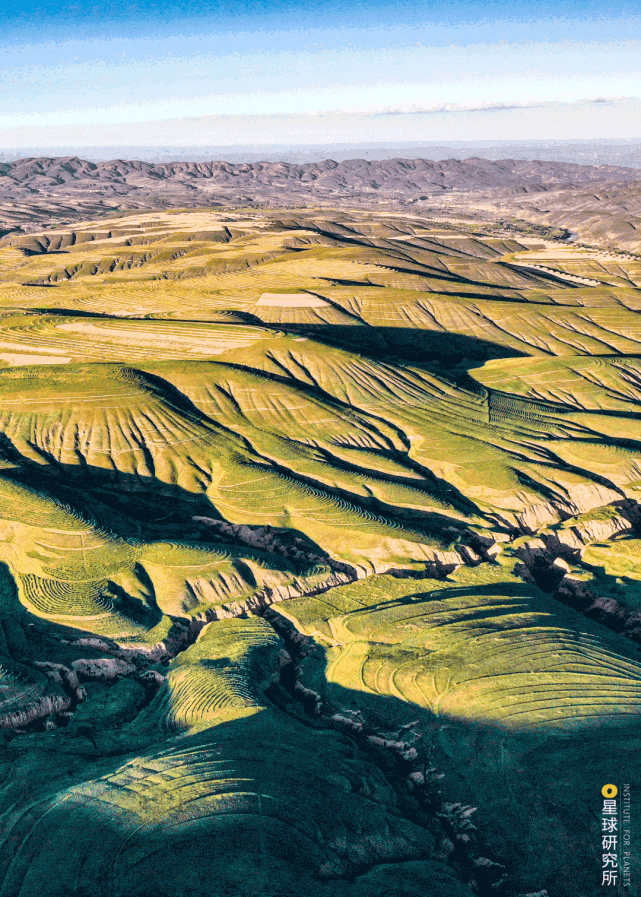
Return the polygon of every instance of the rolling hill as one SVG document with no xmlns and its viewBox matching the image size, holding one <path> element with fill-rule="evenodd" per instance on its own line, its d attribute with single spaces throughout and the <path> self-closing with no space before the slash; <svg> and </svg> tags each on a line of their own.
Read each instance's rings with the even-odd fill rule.
<svg viewBox="0 0 641 897">
<path fill-rule="evenodd" d="M 495 161 L 478 157 L 437 161 L 401 158 L 380 160 L 348 159 L 306 163 L 280 162 L 150 162 L 118 159 L 93 163 L 71 155 L 67 157 L 22 158 L 0 163 L 0 232 L 32 230 L 113 212 L 165 208 L 261 206 L 290 208 L 305 206 L 374 208 L 387 204 L 391 209 L 476 219 L 487 228 L 499 224 L 509 232 L 528 221 L 540 228 L 574 233 L 579 239 L 606 247 L 639 251 L 640 179 L 639 169 L 607 164 L 594 166 L 555 161 L 534 161 L 506 158 Z"/>
<path fill-rule="evenodd" d="M 301 889 L 315 897 L 590 897 L 601 893 L 601 785 L 638 786 L 641 649 L 639 554 L 641 515 L 641 259 L 611 239 L 578 244 L 547 224 L 496 226 L 470 214 L 358 207 L 364 194 L 407 196 L 410 182 L 397 161 L 356 166 L 91 164 L 72 159 L 3 163 L 0 187 L 13 197 L 15 217 L 0 245 L 0 897 L 282 896 Z M 561 191 L 597 191 L 616 176 L 619 190 L 638 191 L 638 172 L 471 160 L 415 165 L 411 189 L 473 196 L 491 187 L 496 204 Z M 152 184 L 161 181 L 181 208 L 122 210 L 123 201 L 153 205 Z M 284 198 L 287 204 L 231 209 L 223 191 Z M 56 228 L 34 223 L 58 215 Z"/>
</svg>

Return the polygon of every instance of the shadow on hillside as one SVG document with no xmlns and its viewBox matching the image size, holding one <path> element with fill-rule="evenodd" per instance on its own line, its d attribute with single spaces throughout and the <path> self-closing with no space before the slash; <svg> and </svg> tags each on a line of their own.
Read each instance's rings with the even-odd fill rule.
<svg viewBox="0 0 641 897">
<path fill-rule="evenodd" d="M 141 476 L 87 465 L 55 464 L 48 468 L 25 461 L 23 468 L 2 471 L 3 477 L 37 491 L 57 503 L 61 503 L 103 531 L 118 538 L 135 542 L 184 542 L 214 548 L 218 545 L 232 545 L 238 547 L 243 555 L 275 569 L 286 568 L 301 576 L 309 575 L 320 562 L 334 568 L 343 566 L 331 560 L 329 554 L 311 538 L 300 530 L 263 524 L 243 524 L 240 535 L 232 531 L 237 528 L 225 519 L 204 493 L 191 492 L 179 485 L 165 483 L 153 477 Z M 209 523 L 193 518 L 205 518 Z"/>
<path fill-rule="evenodd" d="M 216 315 L 221 319 L 211 320 L 207 318 L 172 319 L 172 324 L 189 323 L 238 324 L 243 327 L 255 326 L 261 329 L 302 335 L 321 343 L 392 364 L 408 363 L 437 366 L 446 369 L 476 366 L 490 360 L 505 358 L 529 357 L 526 353 L 506 345 L 466 335 L 436 330 L 426 330 L 415 327 L 391 327 L 371 326 L 354 317 L 354 325 L 264 322 L 258 315 L 245 311 L 216 309 Z M 66 317 L 109 319 L 120 322 L 151 320 L 158 322 L 164 319 L 154 317 L 126 317 L 91 311 L 62 308 L 33 307 L 27 313 Z"/>
<path fill-rule="evenodd" d="M 528 357 L 524 353 L 510 347 L 466 335 L 404 327 L 373 327 L 369 326 L 289 324 L 280 326 L 291 332 L 299 333 L 324 344 L 360 354 L 388 363 L 434 364 L 446 369 L 466 366 L 473 367 L 490 360 L 505 358 Z"/>
<path fill-rule="evenodd" d="M 272 897 L 301 892 L 312 897 L 438 897 L 460 892 L 437 875 L 423 882 L 417 866 L 404 866 L 402 861 L 432 858 L 412 850 L 413 835 L 393 841 L 392 827 L 405 831 L 403 817 L 436 837 L 437 846 L 448 835 L 453 846 L 445 860 L 461 879 L 476 878 L 479 896 L 549 892 L 550 897 L 591 897 L 600 893 L 601 837 L 599 830 L 603 782 L 637 781 L 634 753 L 637 732 L 617 717 L 612 726 L 586 725 L 564 730 L 545 724 L 511 732 L 491 723 L 465 721 L 464 705 L 458 717 L 440 715 L 395 697 L 327 683 L 328 659 L 323 647 L 308 640 L 304 649 L 313 662 L 311 686 L 320 692 L 324 703 L 319 713 L 279 700 L 280 685 L 269 688 L 266 710 L 173 739 L 159 733 L 145 745 L 109 754 L 109 732 L 97 742 L 105 747 L 100 761 L 84 759 L 80 751 L 71 769 L 67 756 L 77 742 L 63 733 L 48 734 L 47 757 L 60 758 L 47 777 L 31 775 L 31 765 L 43 762 L 36 742 L 24 749 L 12 781 L 24 779 L 24 792 L 16 798 L 32 807 L 24 827 L 12 828 L 2 848 L 0 878 L 21 866 L 27 836 L 30 844 L 28 882 L 41 897 L 56 897 L 63 892 L 84 897 Z M 361 860 L 347 873 L 326 879 L 316 871 L 326 851 L 344 852 L 353 840 Z M 415 593 L 402 600 L 407 603 L 473 594 L 490 594 L 490 587 Z M 536 589 L 516 583 L 507 592 L 525 608 L 536 601 Z M 367 876 L 391 854 L 394 875 L 380 882 Z M 483 856 L 506 867 L 508 878 L 504 887 L 491 887 L 503 870 L 473 860 Z M 361 731 L 331 716 L 361 713 Z M 389 852 L 378 853 L 381 823 L 388 825 Z M 451 656 L 442 655 L 442 673 L 456 677 Z M 401 659 L 422 666 L 419 649 Z M 457 818 L 456 803 L 477 811 Z M 93 782 L 90 793 L 81 791 L 83 782 Z"/>
<path fill-rule="evenodd" d="M 101 528 L 121 538 L 145 541 L 189 541 L 220 542 L 222 537 L 216 535 L 216 525 L 232 525 L 204 492 L 192 491 L 178 484 L 165 482 L 154 476 L 134 474 L 87 464 L 63 464 L 49 458 L 46 467 L 25 458 L 11 447 L 5 452 L 1 433 L 0 452 L 20 467 L 2 470 L 2 477 L 24 485 L 67 505 L 88 520 L 94 519 Z M 373 513 L 439 544 L 443 549 L 449 546 L 457 528 L 457 519 L 426 506 L 422 512 L 386 504 L 375 503 L 356 493 L 349 497 L 355 510 L 366 515 Z M 291 557 L 291 550 L 307 552 L 315 558 L 310 567 L 321 559 L 327 563 L 330 557 L 323 548 L 301 530 L 269 524 L 244 523 L 243 527 L 248 533 L 266 534 Z M 447 482 L 420 468 L 425 482 L 419 483 L 408 475 L 406 483 L 418 492 L 424 492 L 426 504 L 433 496 L 473 519 L 481 513 L 474 503 Z M 330 500 L 344 501 L 346 493 L 323 483 L 322 488 Z M 358 473 L 358 468 L 342 463 L 340 458 L 332 458 L 330 468 Z M 306 478 L 293 468 L 289 475 L 305 488 Z M 214 526 L 193 520 L 199 517 L 215 520 Z M 306 568 L 295 562 L 294 568 L 301 574 Z M 225 535 L 221 541 L 236 542 L 233 536 Z M 461 530 L 468 526 L 464 517 L 458 525 Z M 363 525 L 367 527 L 367 517 L 363 516 Z M 382 473 L 380 481 L 388 481 Z M 274 505 L 275 513 L 281 509 Z"/>
<path fill-rule="evenodd" d="M 612 781 L 637 780 L 638 768 L 632 757 L 638 737 L 637 715 L 612 705 L 609 715 L 584 714 L 580 685 L 576 686 L 577 711 L 558 718 L 556 708 L 543 706 L 543 718 L 519 726 L 519 711 L 511 712 L 510 726 L 479 718 L 484 708 L 477 697 L 474 722 L 466 718 L 465 695 L 461 690 L 460 713 L 455 716 L 430 710 L 394 696 L 405 682 L 409 692 L 420 690 L 420 677 L 431 671 L 445 692 L 455 688 L 465 653 L 442 650 L 439 665 L 435 666 L 431 650 L 389 648 L 396 640 L 374 624 L 379 638 L 373 640 L 372 680 L 357 691 L 328 680 L 329 659 L 326 650 L 309 636 L 302 647 L 302 675 L 292 677 L 290 694 L 298 694 L 311 725 L 328 725 L 348 736 L 382 769 L 398 791 L 400 809 L 412 819 L 416 806 L 434 812 L 444 800 L 478 808 L 475 850 L 507 866 L 510 884 L 518 891 L 548 889 L 551 896 L 584 897 L 598 893 L 595 876 L 599 838 L 595 818 L 602 806 L 601 785 L 609 776 Z M 577 632 L 569 617 L 584 627 L 580 616 L 557 602 L 534 587 L 521 583 L 442 589 L 433 581 L 428 592 L 417 592 L 391 602 L 368 605 L 367 612 L 464 597 L 478 598 L 477 605 L 455 619 L 458 640 L 463 632 L 471 645 L 490 626 L 496 610 L 482 602 L 498 594 L 511 597 L 509 615 L 555 617 L 560 631 Z M 617 654 L 641 664 L 640 649 L 589 621 L 585 627 L 602 638 L 616 663 Z M 295 654 L 301 654 L 299 635 L 287 618 L 278 617 L 278 605 L 266 612 Z M 390 695 L 375 693 L 372 682 L 385 681 L 384 663 L 397 655 L 397 670 L 389 680 Z M 364 655 L 355 650 L 351 671 L 357 679 L 363 672 Z M 532 700 L 532 685 L 524 682 L 520 696 L 524 712 Z M 493 675 L 487 670 L 476 672 L 471 662 L 468 679 L 471 684 Z M 408 776 L 417 771 L 426 777 L 423 784 L 407 786 Z M 565 673 L 552 667 L 549 675 L 558 677 L 560 690 L 566 692 Z M 412 630 L 411 618 L 398 618 L 402 636 Z M 513 711 L 514 686 L 503 698 Z M 366 610 L 354 610 L 357 631 Z M 563 844 L 562 855 L 548 848 L 551 843 Z M 497 893 L 486 884 L 480 894 Z M 491 713 L 501 707 L 496 702 L 487 706 Z M 497 629 L 497 654 L 502 641 Z M 604 695 L 608 695 L 608 682 L 603 680 Z M 603 659 L 597 652 L 594 669 Z M 568 659 L 571 663 L 572 642 L 570 638 Z"/>
</svg>

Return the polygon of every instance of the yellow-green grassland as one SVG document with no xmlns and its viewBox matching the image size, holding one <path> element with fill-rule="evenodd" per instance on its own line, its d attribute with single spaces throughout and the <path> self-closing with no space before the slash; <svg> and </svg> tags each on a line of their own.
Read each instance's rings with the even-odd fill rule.
<svg viewBox="0 0 641 897">
<path fill-rule="evenodd" d="M 497 228 L 406 213 L 305 207 L 123 212 L 42 231 L 11 232 L 0 241 L 0 897 L 519 897 L 596 897 L 601 888 L 601 785 L 641 787 L 641 258 L 609 246 L 576 245 L 541 229 Z"/>
</svg>

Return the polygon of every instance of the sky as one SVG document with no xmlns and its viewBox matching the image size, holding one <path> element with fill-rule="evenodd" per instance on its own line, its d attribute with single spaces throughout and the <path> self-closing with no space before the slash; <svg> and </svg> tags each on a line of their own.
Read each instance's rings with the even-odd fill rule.
<svg viewBox="0 0 641 897">
<path fill-rule="evenodd" d="M 214 2 L 210 0 L 111 0 L 76 2 L 65 0 L 3 1 L 0 37 L 0 147 L 131 144 L 292 144 L 373 141 L 641 138 L 641 3 L 637 0 L 608 3 L 585 0 L 519 0 L 509 3 L 492 0 L 412 0 L 355 2 L 331 0 L 294 0 Z"/>
</svg>

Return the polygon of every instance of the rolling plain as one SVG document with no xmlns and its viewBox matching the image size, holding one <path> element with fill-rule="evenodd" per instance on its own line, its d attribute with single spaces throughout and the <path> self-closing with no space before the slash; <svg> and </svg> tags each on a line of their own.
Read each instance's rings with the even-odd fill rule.
<svg viewBox="0 0 641 897">
<path fill-rule="evenodd" d="M 584 242 L 568 240 L 563 202 L 554 220 L 528 213 L 501 226 L 469 213 L 459 193 L 446 214 L 399 206 L 385 210 L 329 199 L 316 205 L 115 210 L 93 217 L 17 226 L 17 205 L 0 247 L 0 897 L 285 897 L 295 892 L 317 897 L 589 897 L 601 893 L 601 785 L 611 782 L 639 787 L 641 680 L 641 256 L 590 210 Z M 611 893 L 638 893 L 621 880 Z"/>
</svg>

